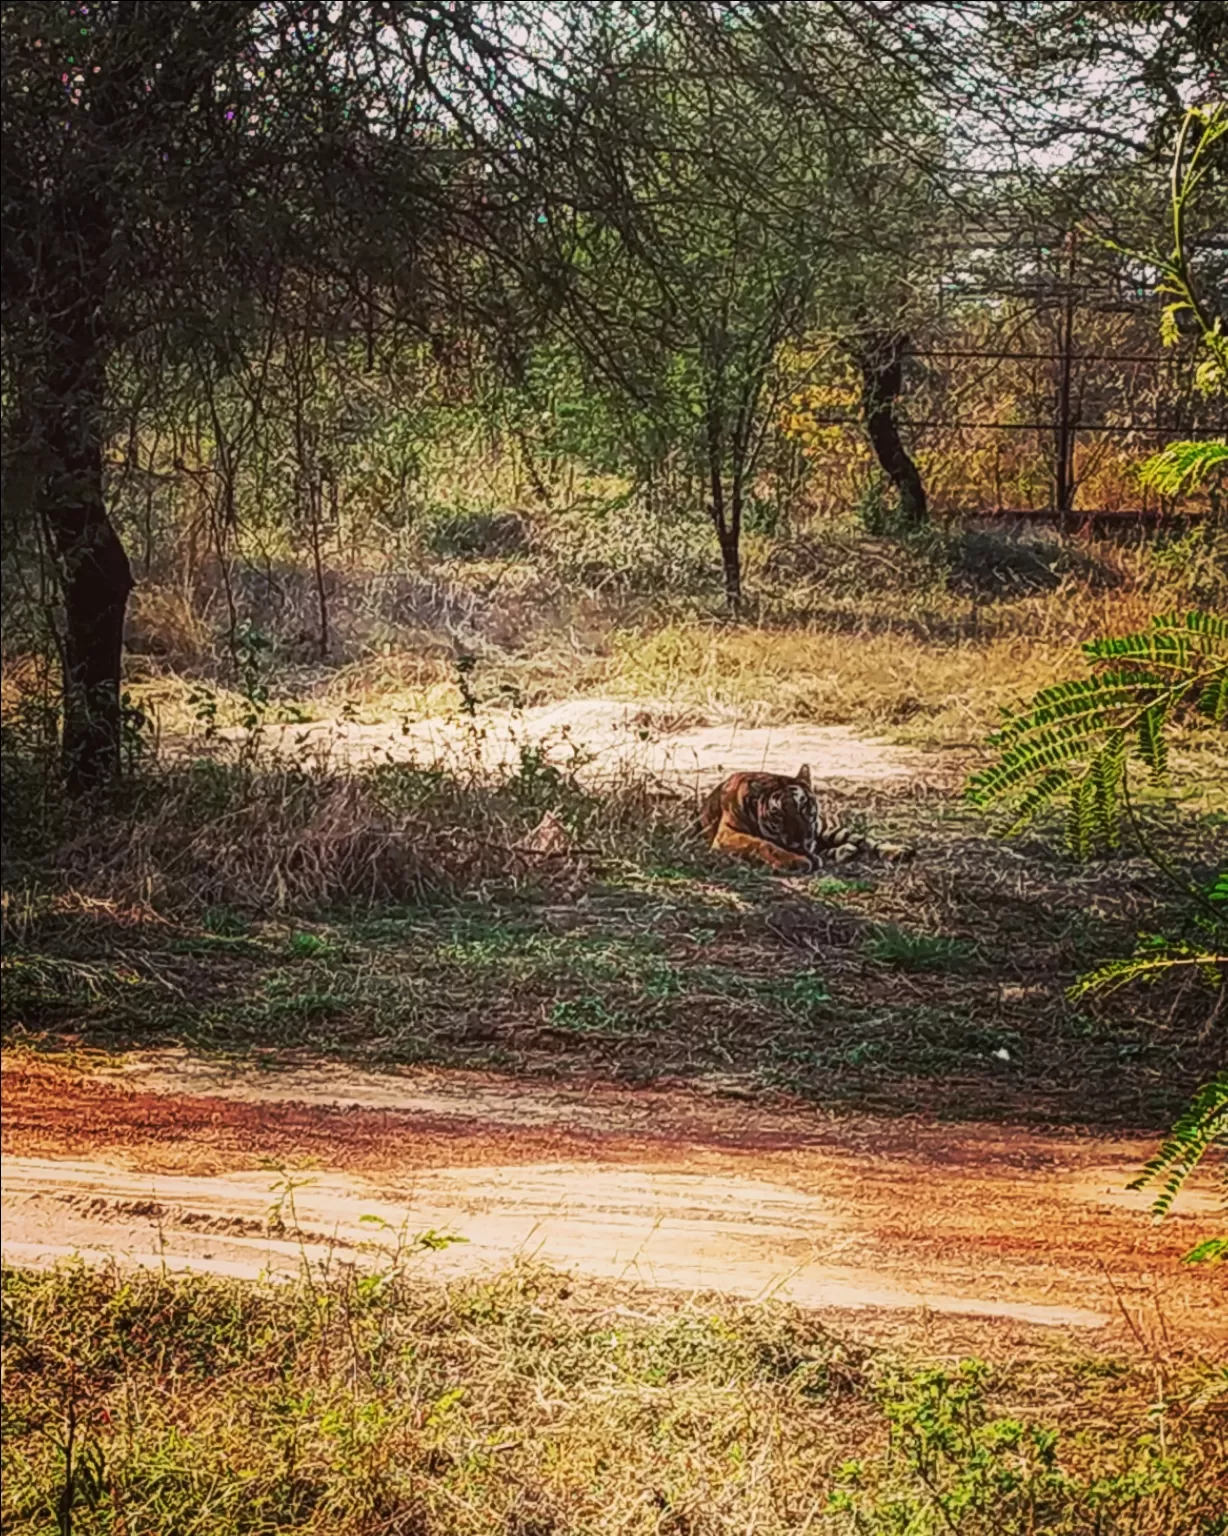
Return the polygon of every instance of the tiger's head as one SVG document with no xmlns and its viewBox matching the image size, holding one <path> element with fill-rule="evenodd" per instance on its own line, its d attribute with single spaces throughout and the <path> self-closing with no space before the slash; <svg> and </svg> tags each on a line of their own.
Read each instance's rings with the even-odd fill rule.
<svg viewBox="0 0 1228 1536">
<path fill-rule="evenodd" d="M 804 763 L 795 778 L 778 778 L 761 798 L 758 819 L 763 835 L 779 846 L 794 852 L 807 854 L 814 865 L 818 865 L 821 823 L 818 804 L 812 789 L 809 765 Z"/>
</svg>

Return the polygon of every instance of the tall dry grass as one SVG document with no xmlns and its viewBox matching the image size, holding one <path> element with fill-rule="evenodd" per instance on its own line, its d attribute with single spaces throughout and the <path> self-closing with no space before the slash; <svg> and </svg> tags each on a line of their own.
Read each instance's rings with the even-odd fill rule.
<svg viewBox="0 0 1228 1536">
<path fill-rule="evenodd" d="M 1139 629 L 1156 613 L 1195 606 L 1228 611 L 1228 535 L 1195 533 L 1177 541 L 1127 544 L 1071 538 L 1027 542 L 995 534 L 931 535 L 910 542 L 871 537 L 847 525 L 823 525 L 787 538 L 747 538 L 748 612 L 734 624 L 721 608 L 713 553 L 692 529 L 665 551 L 641 515 L 609 515 L 590 523 L 538 511 L 524 542 L 503 553 L 505 530 L 497 527 L 499 550 L 431 553 L 426 539 L 412 572 L 389 565 L 329 569 L 330 653 L 318 655 L 314 589 L 307 572 L 289 566 L 235 580 L 223 601 L 218 570 L 201 569 L 195 581 L 148 579 L 134 597 L 128 676 L 132 697 L 166 738 L 198 735 L 249 718 L 251 676 L 233 650 L 236 600 L 246 632 L 261 636 L 258 687 L 269 697 L 261 718 L 391 720 L 453 714 L 466 706 L 512 708 L 598 694 L 661 703 L 694 719 L 840 724 L 934 744 L 974 741 L 1045 682 L 1075 674 L 1085 639 Z M 5 713 L 31 691 L 54 705 L 54 676 L 21 655 L 8 655 L 4 680 Z"/>
<path fill-rule="evenodd" d="M 507 894 L 523 887 L 567 888 L 595 859 L 628 858 L 662 840 L 689 839 L 688 805 L 630 778 L 596 796 L 529 745 L 494 779 L 461 754 L 433 763 L 373 763 L 352 771 L 321 755 L 308 764 L 256 751 L 143 766 L 116 792 L 75 804 L 41 793 L 49 765 L 10 741 L 4 755 L 6 810 L 1 839 L 5 936 L 25 943 L 42 917 L 71 909 L 83 892 L 90 902 L 191 916 L 219 906 L 255 913 L 305 913 L 442 899 L 497 886 Z M 532 837 L 548 812 L 561 831 L 554 841 Z"/>
</svg>

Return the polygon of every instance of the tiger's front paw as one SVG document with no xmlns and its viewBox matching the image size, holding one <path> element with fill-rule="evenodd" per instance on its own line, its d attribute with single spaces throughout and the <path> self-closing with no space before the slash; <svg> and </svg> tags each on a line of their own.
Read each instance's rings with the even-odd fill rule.
<svg viewBox="0 0 1228 1536">
<path fill-rule="evenodd" d="M 788 850 L 774 849 L 769 865 L 775 873 L 782 875 L 800 875 L 809 874 L 819 867 L 817 860 L 813 860 L 807 855 Z"/>
</svg>

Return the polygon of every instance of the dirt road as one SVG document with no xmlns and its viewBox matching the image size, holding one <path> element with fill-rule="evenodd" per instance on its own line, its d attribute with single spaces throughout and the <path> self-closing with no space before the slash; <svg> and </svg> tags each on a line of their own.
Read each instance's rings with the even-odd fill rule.
<svg viewBox="0 0 1228 1536">
<path fill-rule="evenodd" d="M 22 1052 L 3 1060 L 3 1248 L 10 1261 L 35 1265 L 78 1254 L 245 1276 L 341 1261 L 380 1266 L 397 1243 L 430 1231 L 464 1240 L 416 1258 L 425 1274 L 441 1278 L 532 1257 L 589 1275 L 756 1296 L 776 1294 L 813 1307 L 939 1313 L 1099 1332 L 1101 1340 L 1156 1334 L 1214 1349 L 1228 1341 L 1228 1294 L 1212 1273 L 1180 1264 L 1180 1255 L 1215 1226 L 1215 1200 L 1206 1185 L 1187 1192 L 1173 1220 L 1157 1228 L 1144 1216 L 1145 1199 L 1122 1188 L 1148 1144 L 1046 1136 L 994 1126 L 949 1127 L 828 1116 L 807 1106 L 754 1104 L 729 1095 L 730 1084 L 635 1091 L 599 1086 L 586 1090 L 435 1070 L 382 1075 L 308 1062 L 264 1071 L 163 1053 L 126 1062 L 66 1066 Z"/>
<path fill-rule="evenodd" d="M 372 762 L 416 761 L 468 773 L 475 769 L 498 776 L 515 770 L 522 747 L 531 747 L 594 788 L 613 782 L 648 778 L 679 791 L 693 790 L 728 772 L 762 770 L 793 773 L 806 761 L 817 784 L 853 783 L 875 788 L 927 780 L 957 782 L 968 755 L 919 751 L 841 727 L 804 724 L 749 725 L 733 720 L 716 723 L 703 711 L 680 712 L 669 705 L 596 698 L 576 698 L 515 713 L 492 709 L 475 720 L 436 717 L 374 724 L 331 718 L 300 724 L 264 724 L 261 729 L 261 746 L 279 756 L 344 768 Z M 214 748 L 235 747 L 246 739 L 246 732 L 236 728 L 219 731 Z M 203 750 L 200 741 L 175 740 L 164 743 L 171 750 L 193 753 Z"/>
</svg>

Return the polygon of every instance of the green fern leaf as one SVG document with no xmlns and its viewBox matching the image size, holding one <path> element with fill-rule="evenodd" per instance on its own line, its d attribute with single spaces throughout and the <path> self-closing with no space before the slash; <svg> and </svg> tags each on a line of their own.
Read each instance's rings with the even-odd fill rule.
<svg viewBox="0 0 1228 1536">
<path fill-rule="evenodd" d="M 1228 721 L 1228 669 L 1212 678 L 1205 686 L 1196 698 L 1195 707 L 1198 711 L 1218 724 Z"/>
<path fill-rule="evenodd" d="M 1200 486 L 1208 477 L 1222 473 L 1228 465 L 1228 443 L 1213 441 L 1186 441 L 1173 443 L 1144 462 L 1139 469 L 1139 477 L 1142 484 L 1165 495 L 1174 495 Z"/>
<path fill-rule="evenodd" d="M 1154 628 L 1184 629 L 1204 636 L 1223 645 L 1228 647 L 1228 616 L 1218 615 L 1199 610 L 1193 610 L 1181 615 L 1165 615 L 1152 620 Z"/>
<path fill-rule="evenodd" d="M 1161 705 L 1152 705 L 1143 712 L 1138 721 L 1137 752 L 1142 761 L 1150 770 L 1154 782 L 1161 783 L 1165 778 L 1167 766 L 1167 742 L 1163 733 L 1167 712 Z"/>
<path fill-rule="evenodd" d="M 1119 733 L 1113 733 L 1091 764 L 1088 777 L 1091 781 L 1097 832 L 1104 846 L 1114 850 L 1120 843 L 1119 831 L 1120 821 L 1119 792 L 1123 777 L 1125 755 L 1123 739 Z"/>
<path fill-rule="evenodd" d="M 1096 786 L 1093 774 L 1089 773 L 1078 785 L 1071 796 L 1067 838 L 1071 852 L 1081 859 L 1088 858 L 1097 844 L 1098 823 Z"/>
<path fill-rule="evenodd" d="M 1193 706 L 1207 719 L 1228 719 L 1228 618 L 1200 611 L 1158 615 L 1144 632 L 1090 641 L 1083 647 L 1093 670 L 1089 677 L 1055 684 L 1038 692 L 1029 705 L 1004 721 L 990 739 L 998 754 L 996 761 L 970 778 L 966 786 L 967 799 L 983 808 L 1002 801 L 1014 806 L 1013 832 L 1040 810 L 1064 797 L 1067 804 L 1067 841 L 1073 850 L 1086 852 L 1097 843 L 1114 846 L 1120 831 L 1119 799 L 1125 779 L 1126 755 L 1116 743 L 1129 740 L 1131 751 L 1158 782 L 1167 769 L 1167 732 L 1177 712 Z M 1085 775 L 1076 771 L 1079 762 L 1088 764 Z"/>
<path fill-rule="evenodd" d="M 1013 808 L 1013 820 L 1006 829 L 1006 836 L 1016 835 L 1046 806 L 1067 788 L 1071 782 L 1073 776 L 1066 770 L 1055 770 L 1046 774 L 1023 795 Z"/>
<path fill-rule="evenodd" d="M 1163 1180 L 1151 1210 L 1158 1217 L 1166 1215 L 1176 1195 L 1194 1170 L 1213 1147 L 1228 1147 L 1228 1073 L 1222 1073 L 1197 1092 L 1187 1110 L 1177 1122 L 1155 1156 L 1146 1163 L 1141 1173 L 1128 1187 L 1136 1190 Z"/>
<path fill-rule="evenodd" d="M 1190 654 L 1195 647 L 1187 634 L 1167 629 L 1161 629 L 1154 632 L 1095 640 L 1084 644 L 1084 651 L 1092 660 L 1143 661 L 1156 668 L 1183 669 L 1188 666 Z"/>
<path fill-rule="evenodd" d="M 1131 956 L 1110 961 L 1079 977 L 1067 990 L 1067 995 L 1072 1001 L 1086 996 L 1108 993 L 1154 974 L 1157 962 L 1144 960 L 1137 956 Z"/>
</svg>

